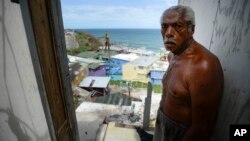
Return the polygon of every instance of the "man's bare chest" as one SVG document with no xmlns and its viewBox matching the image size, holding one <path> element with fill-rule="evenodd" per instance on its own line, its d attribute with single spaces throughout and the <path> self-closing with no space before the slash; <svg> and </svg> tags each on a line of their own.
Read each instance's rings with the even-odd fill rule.
<svg viewBox="0 0 250 141">
<path fill-rule="evenodd" d="M 188 82 L 187 84 L 188 74 L 189 74 L 188 71 L 189 71 L 187 65 L 188 64 L 182 64 L 178 63 L 180 64 L 175 64 L 172 66 L 170 65 L 163 79 L 163 93 L 177 98 L 183 98 L 185 99 L 190 97 L 189 93 Z"/>
</svg>

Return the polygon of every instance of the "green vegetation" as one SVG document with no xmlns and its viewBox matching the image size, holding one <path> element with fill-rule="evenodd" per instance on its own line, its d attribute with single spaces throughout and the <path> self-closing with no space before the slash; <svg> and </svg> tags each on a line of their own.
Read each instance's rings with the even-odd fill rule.
<svg viewBox="0 0 250 141">
<path fill-rule="evenodd" d="M 128 82 L 127 82 L 123 80 L 111 80 L 110 83 L 110 85 L 115 85 L 121 87 L 128 87 Z M 147 86 L 147 83 L 140 82 L 136 81 L 134 81 L 130 83 L 130 87 L 135 88 L 145 88 L 146 90 Z M 156 93 L 162 93 L 162 85 L 153 85 L 153 91 Z"/>
<path fill-rule="evenodd" d="M 126 81 L 120 80 L 110 80 L 110 85 L 123 86 L 121 85 L 126 83 Z M 125 86 L 125 85 L 124 84 L 124 86 Z"/>
<path fill-rule="evenodd" d="M 74 49 L 67 49 L 67 53 L 70 55 L 76 55 L 82 52 L 88 51 L 92 49 L 91 48 L 87 46 L 79 46 L 78 48 Z"/>
<path fill-rule="evenodd" d="M 132 82 L 132 87 L 137 88 L 147 88 L 147 83 L 140 82 L 136 81 Z"/>
<path fill-rule="evenodd" d="M 162 93 L 162 85 L 153 85 L 153 91 L 156 93 Z"/>
<path fill-rule="evenodd" d="M 99 46 L 102 46 L 102 44 L 100 40 L 99 40 L 95 37 L 89 34 L 84 32 L 80 32 L 76 31 L 75 34 L 76 32 L 76 39 L 79 44 L 79 48 L 73 49 L 68 49 L 67 52 L 68 54 L 73 55 L 79 54 L 79 53 L 87 51 L 97 51 Z"/>
</svg>

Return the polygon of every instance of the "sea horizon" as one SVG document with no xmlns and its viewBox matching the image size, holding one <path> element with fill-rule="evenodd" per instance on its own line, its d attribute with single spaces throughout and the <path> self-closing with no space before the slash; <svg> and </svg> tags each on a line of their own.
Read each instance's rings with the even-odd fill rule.
<svg viewBox="0 0 250 141">
<path fill-rule="evenodd" d="M 107 31 L 111 39 L 110 40 L 111 44 L 114 45 L 125 47 L 134 48 L 141 48 L 156 52 L 157 52 L 162 48 L 164 48 L 164 46 L 161 34 L 160 29 L 156 29 L 152 28 L 153 29 L 147 28 L 89 28 L 85 29 L 73 29 L 71 30 L 88 33 L 94 36 L 99 39 L 104 43 L 104 36 Z"/>
</svg>

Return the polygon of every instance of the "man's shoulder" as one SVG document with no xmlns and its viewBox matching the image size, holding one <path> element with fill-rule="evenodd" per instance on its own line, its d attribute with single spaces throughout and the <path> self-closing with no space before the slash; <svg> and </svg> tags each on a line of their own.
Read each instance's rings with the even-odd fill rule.
<svg viewBox="0 0 250 141">
<path fill-rule="evenodd" d="M 218 69 L 216 68 L 220 67 L 220 63 L 218 57 L 203 46 L 199 44 L 198 43 L 197 47 L 196 52 L 193 59 L 193 64 L 197 67 L 193 67 L 199 71 L 204 71 L 214 69 Z"/>
<path fill-rule="evenodd" d="M 212 62 L 216 61 L 214 62 L 218 61 L 218 57 L 210 51 L 205 47 L 203 45 L 199 44 L 196 45 L 196 50 L 195 57 L 197 60 L 195 61 L 203 61 Z"/>
</svg>

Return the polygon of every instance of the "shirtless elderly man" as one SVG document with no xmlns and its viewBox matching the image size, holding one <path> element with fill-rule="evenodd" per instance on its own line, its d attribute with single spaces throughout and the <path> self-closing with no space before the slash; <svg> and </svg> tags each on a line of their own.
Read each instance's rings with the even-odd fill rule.
<svg viewBox="0 0 250 141">
<path fill-rule="evenodd" d="M 161 17 L 161 32 L 164 42 L 165 48 L 171 52 L 168 57 L 170 65 L 166 72 L 162 82 L 163 84 L 163 93 L 158 112 L 154 137 L 154 141 L 206 141 L 210 139 L 215 123 L 218 109 L 222 93 L 223 93 L 223 74 L 220 62 L 217 57 L 204 47 L 193 39 L 193 35 L 195 27 L 195 19 L 193 10 L 190 7 L 180 6 L 174 6 L 166 10 Z"/>
</svg>

